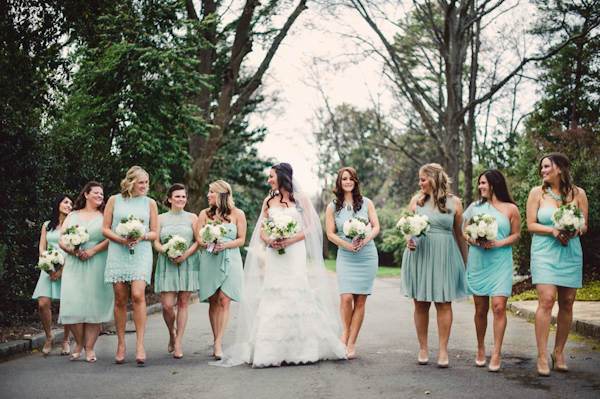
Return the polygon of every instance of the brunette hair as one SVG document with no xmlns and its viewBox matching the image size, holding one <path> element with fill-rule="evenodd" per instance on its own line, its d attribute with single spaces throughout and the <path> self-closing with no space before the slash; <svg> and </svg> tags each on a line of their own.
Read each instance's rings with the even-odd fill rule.
<svg viewBox="0 0 600 399">
<path fill-rule="evenodd" d="M 138 166 L 133 166 L 128 170 L 124 179 L 120 182 L 121 190 L 121 194 L 124 199 L 129 199 L 132 195 L 133 188 L 135 183 L 140 177 L 145 176 L 149 176 L 149 174 L 142 168 Z"/>
<path fill-rule="evenodd" d="M 423 207 L 426 200 L 430 195 L 436 207 L 437 206 L 441 213 L 453 213 L 446 205 L 447 197 L 453 195 L 450 186 L 452 182 L 451 178 L 447 175 L 442 166 L 436 163 L 431 163 L 425 165 L 420 168 L 419 173 L 425 174 L 428 178 L 430 182 L 430 194 L 425 194 L 421 193 L 417 201 L 417 205 Z"/>
<path fill-rule="evenodd" d="M 335 186 L 333 189 L 333 194 L 337 197 L 333 200 L 336 208 L 334 212 L 338 212 L 342 209 L 344 201 L 344 192 L 342 186 L 342 179 L 344 172 L 348 172 L 350 174 L 350 178 L 356 183 L 352 191 L 353 199 L 353 208 L 354 214 L 360 210 L 362 206 L 363 201 L 359 179 L 357 174 L 355 170 L 351 167 L 344 167 L 339 170 L 336 181 Z"/>
<path fill-rule="evenodd" d="M 234 201 L 232 195 L 232 190 L 230 184 L 222 180 L 218 180 L 208 185 L 214 192 L 218 194 L 216 198 L 216 205 L 207 208 L 207 216 L 210 220 L 216 215 L 228 222 L 231 222 L 229 217 L 235 207 Z"/>
<path fill-rule="evenodd" d="M 73 198 L 67 194 L 62 193 L 57 195 L 52 207 L 52 210 L 49 218 L 50 222 L 47 226 L 47 231 L 53 230 L 57 228 L 60 221 L 60 205 L 65 198 L 67 198 L 71 201 L 72 205 L 74 202 Z"/>
<path fill-rule="evenodd" d="M 186 190 L 184 185 L 179 183 L 175 183 L 170 187 L 169 188 L 167 192 L 167 197 L 162 203 L 164 206 L 170 209 L 171 207 L 171 201 L 169 201 L 172 197 L 174 191 L 182 190 L 186 191 L 186 195 L 187 194 L 187 190 Z"/>
<path fill-rule="evenodd" d="M 560 180 L 559 185 L 560 195 L 562 198 L 562 204 L 566 205 L 569 201 L 573 200 L 578 191 L 577 187 L 572 184 L 570 173 L 570 163 L 568 158 L 564 155 L 557 152 L 553 152 L 540 159 L 538 170 L 541 176 L 542 163 L 544 159 L 548 158 L 552 163 L 560 169 Z M 543 196 L 547 195 L 547 191 L 550 187 L 545 181 L 542 185 Z"/>
<path fill-rule="evenodd" d="M 296 202 L 294 198 L 292 178 L 293 172 L 292 166 L 288 163 L 281 163 L 270 168 L 275 171 L 277 176 L 277 180 L 279 188 L 279 192 L 271 192 L 270 197 L 267 201 L 267 210 L 270 206 L 269 207 L 269 203 L 278 193 L 280 197 L 280 202 L 285 204 L 288 206 L 287 202 L 283 201 L 283 195 L 280 190 L 283 189 L 289 193 L 289 197 L 291 201 Z"/>
<path fill-rule="evenodd" d="M 86 199 L 85 194 L 89 194 L 93 187 L 99 187 L 103 189 L 103 186 L 99 183 L 95 181 L 90 181 L 82 189 L 74 203 L 73 210 L 79 210 L 85 208 L 86 204 Z M 100 212 L 104 212 L 105 205 L 104 200 L 101 205 L 97 208 Z"/>
<path fill-rule="evenodd" d="M 477 180 L 478 185 L 482 176 L 485 176 L 488 182 L 489 186 L 489 194 L 488 198 L 483 198 L 480 191 L 477 190 L 476 198 L 483 203 L 488 201 L 494 194 L 498 200 L 509 203 L 516 204 L 509 191 L 505 178 L 502 173 L 498 170 L 494 169 L 488 169 L 480 174 Z"/>
</svg>

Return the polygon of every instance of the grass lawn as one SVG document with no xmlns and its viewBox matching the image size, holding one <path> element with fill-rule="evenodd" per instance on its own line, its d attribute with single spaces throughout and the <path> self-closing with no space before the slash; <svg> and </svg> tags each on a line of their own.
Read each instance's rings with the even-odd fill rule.
<svg viewBox="0 0 600 399">
<path fill-rule="evenodd" d="M 592 281 L 594 282 L 584 283 L 582 288 L 578 289 L 575 301 L 600 301 L 600 281 Z M 538 299 L 536 290 L 529 290 L 517 295 L 510 298 L 509 301 L 532 300 L 536 300 Z"/>
<path fill-rule="evenodd" d="M 379 266 L 377 272 L 376 277 L 395 277 L 401 275 L 401 268 L 383 266 Z M 336 271 L 335 266 L 336 263 L 334 259 L 325 259 L 325 265 L 326 269 L 334 272 Z"/>
</svg>

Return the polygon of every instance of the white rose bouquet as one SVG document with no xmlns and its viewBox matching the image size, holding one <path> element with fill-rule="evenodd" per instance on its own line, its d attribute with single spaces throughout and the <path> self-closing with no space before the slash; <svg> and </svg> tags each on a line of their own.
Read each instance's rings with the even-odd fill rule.
<svg viewBox="0 0 600 399">
<path fill-rule="evenodd" d="M 169 235 L 163 239 L 162 243 L 165 254 L 168 258 L 173 259 L 183 255 L 183 253 L 187 250 L 189 246 L 187 241 L 182 236 L 178 235 Z M 176 263 L 177 268 L 182 264 Z"/>
<path fill-rule="evenodd" d="M 298 222 L 288 215 L 280 213 L 272 217 L 264 218 L 262 230 L 268 234 L 270 239 L 275 239 L 290 238 L 294 236 L 299 232 Z M 283 248 L 278 250 L 278 254 L 285 254 L 285 249 Z"/>
<path fill-rule="evenodd" d="M 569 235 L 573 235 L 576 230 L 580 229 L 585 226 L 585 218 L 582 211 L 576 206 L 571 204 L 561 205 L 552 215 L 551 219 L 555 227 L 560 230 L 566 231 Z"/>
<path fill-rule="evenodd" d="M 396 224 L 396 227 L 399 233 L 406 239 L 411 239 L 418 246 L 418 237 L 425 236 L 430 229 L 430 221 L 426 215 L 421 215 L 417 213 L 413 213 L 405 212 L 405 213 Z M 413 251 L 416 249 L 411 249 L 409 250 Z"/>
<path fill-rule="evenodd" d="M 496 222 L 496 218 L 493 217 L 488 214 L 481 214 L 474 216 L 468 220 L 468 225 L 465 229 L 467 236 L 471 238 L 480 242 L 484 242 L 493 240 L 497 236 L 498 232 L 498 226 Z M 489 250 L 489 248 L 485 248 L 485 250 Z"/>
<path fill-rule="evenodd" d="M 34 268 L 47 272 L 52 271 L 53 273 L 56 269 L 55 266 L 60 266 L 64 264 L 64 258 L 61 251 L 55 248 L 50 244 L 44 252 L 39 256 L 38 265 Z"/>
<path fill-rule="evenodd" d="M 216 242 L 225 236 L 227 232 L 222 222 L 217 220 L 218 221 L 207 221 L 206 225 L 199 231 L 200 236 L 205 243 L 209 243 L 207 250 L 209 252 L 213 252 L 215 256 L 219 254 L 214 250 Z"/>
<path fill-rule="evenodd" d="M 61 237 L 62 242 L 68 249 L 79 249 L 81 245 L 89 240 L 89 235 L 86 228 L 82 226 L 76 225 L 68 228 L 65 233 Z"/>
<path fill-rule="evenodd" d="M 354 218 L 345 221 L 342 229 L 345 235 L 352 240 L 354 246 L 354 242 L 364 238 L 369 235 L 372 229 L 372 226 L 366 219 L 359 216 L 355 216 Z"/>
<path fill-rule="evenodd" d="M 146 233 L 146 228 L 143 223 L 144 221 L 131 215 L 121 219 L 115 230 L 116 234 L 125 238 L 136 240 Z M 134 254 L 135 252 L 134 248 L 130 247 L 130 254 Z"/>
</svg>

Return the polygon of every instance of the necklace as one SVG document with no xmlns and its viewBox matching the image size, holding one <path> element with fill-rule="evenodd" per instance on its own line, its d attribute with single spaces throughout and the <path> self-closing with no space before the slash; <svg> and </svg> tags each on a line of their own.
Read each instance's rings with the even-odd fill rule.
<svg viewBox="0 0 600 399">
<path fill-rule="evenodd" d="M 550 187 L 548 187 L 547 192 L 553 199 L 557 201 L 561 201 L 562 200 L 562 196 L 558 195 L 556 195 L 552 192 Z"/>
<path fill-rule="evenodd" d="M 354 210 L 353 209 L 353 204 L 351 203 L 344 203 L 344 208 L 348 211 Z"/>
</svg>

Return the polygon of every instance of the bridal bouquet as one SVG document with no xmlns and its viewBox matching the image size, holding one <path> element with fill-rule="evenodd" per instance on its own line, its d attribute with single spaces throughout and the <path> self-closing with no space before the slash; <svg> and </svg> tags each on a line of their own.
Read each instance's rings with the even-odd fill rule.
<svg viewBox="0 0 600 399">
<path fill-rule="evenodd" d="M 56 270 L 55 267 L 64 264 L 64 258 L 61 252 L 53 247 L 52 245 L 48 245 L 47 250 L 42 253 L 39 258 L 38 265 L 34 268 L 47 272 Z"/>
<path fill-rule="evenodd" d="M 343 229 L 344 234 L 349 238 L 352 239 L 353 244 L 360 239 L 364 239 L 368 235 L 369 235 L 372 229 L 371 225 L 366 219 L 359 216 L 355 216 L 355 217 L 344 222 Z"/>
<path fill-rule="evenodd" d="M 262 230 L 268 234 L 270 239 L 276 239 L 289 238 L 294 236 L 299 232 L 298 222 L 291 217 L 282 213 L 274 215 L 273 217 L 264 218 Z M 285 254 L 285 249 L 283 248 L 278 250 L 278 254 Z"/>
<path fill-rule="evenodd" d="M 182 236 L 178 235 L 169 235 L 163 239 L 162 244 L 165 251 L 165 255 L 170 259 L 174 259 L 182 255 L 188 248 L 188 242 Z M 176 263 L 177 268 L 182 264 Z"/>
<path fill-rule="evenodd" d="M 482 242 L 493 240 L 497 236 L 498 230 L 498 226 L 495 220 L 497 220 L 488 214 L 481 214 L 474 216 L 468 220 L 468 225 L 465 229 L 467 236 L 477 241 Z M 489 248 L 485 248 L 485 250 L 489 250 Z"/>
<path fill-rule="evenodd" d="M 146 228 L 143 223 L 144 221 L 131 215 L 121 219 L 115 230 L 116 234 L 125 238 L 136 240 L 146 233 Z M 130 254 L 134 254 L 135 252 L 134 248 L 130 247 Z"/>
<path fill-rule="evenodd" d="M 565 205 L 561 205 L 553 214 L 551 218 L 554 225 L 557 229 L 567 231 L 571 235 L 575 233 L 575 231 L 585 226 L 585 219 L 582 211 L 576 206 L 571 204 L 570 204 Z"/>
<path fill-rule="evenodd" d="M 411 239 L 418 246 L 418 237 L 425 236 L 430 228 L 430 221 L 426 215 L 421 215 L 417 213 L 413 213 L 405 212 L 401 219 L 396 223 L 396 228 L 405 239 Z M 411 249 L 409 250 L 413 251 L 416 249 Z"/>
<path fill-rule="evenodd" d="M 217 220 L 218 221 L 208 221 L 204 227 L 199 231 L 200 236 L 205 243 L 209 243 L 209 247 L 207 249 L 208 252 L 212 252 L 215 256 L 219 254 L 214 250 L 216 242 L 225 236 L 227 232 L 222 222 Z"/>
<path fill-rule="evenodd" d="M 68 249 L 79 249 L 80 245 L 90 240 L 89 239 L 89 235 L 86 228 L 82 226 L 76 225 L 68 228 L 65 233 L 61 237 L 62 242 Z"/>
</svg>

